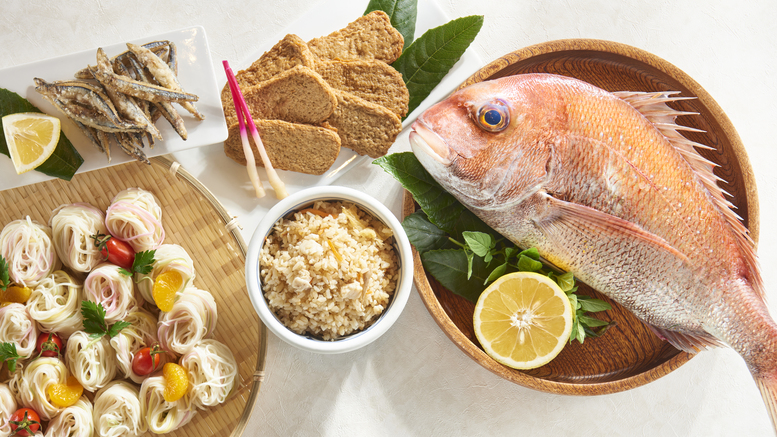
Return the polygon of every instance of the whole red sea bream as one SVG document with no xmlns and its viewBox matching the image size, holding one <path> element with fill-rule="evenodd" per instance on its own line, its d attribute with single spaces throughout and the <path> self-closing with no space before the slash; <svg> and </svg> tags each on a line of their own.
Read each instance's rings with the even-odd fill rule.
<svg viewBox="0 0 777 437">
<path fill-rule="evenodd" d="M 762 394 L 773 423 L 777 422 L 777 326 L 765 307 L 763 286 L 752 242 L 718 186 L 710 164 L 693 149 L 704 146 L 685 140 L 674 121 L 680 113 L 667 106 L 674 93 L 610 93 L 576 79 L 546 74 L 526 74 L 487 81 L 464 88 L 420 115 L 409 138 L 416 157 L 441 185 L 498 232 L 522 247 L 536 246 L 543 257 L 625 306 L 675 347 L 691 352 L 725 343 L 743 356 Z"/>
</svg>

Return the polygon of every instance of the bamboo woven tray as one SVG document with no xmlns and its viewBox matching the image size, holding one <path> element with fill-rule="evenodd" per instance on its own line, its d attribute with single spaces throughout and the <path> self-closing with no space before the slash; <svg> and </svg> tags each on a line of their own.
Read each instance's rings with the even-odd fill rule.
<svg viewBox="0 0 777 437">
<path fill-rule="evenodd" d="M 0 226 L 27 215 L 41 223 L 48 223 L 51 211 L 63 203 L 88 202 L 104 211 L 115 194 L 128 187 L 139 187 L 153 192 L 161 204 L 166 235 L 165 243 L 175 243 L 183 246 L 193 259 L 196 273 L 195 286 L 213 293 L 219 314 L 215 338 L 229 347 L 236 359 L 239 371 L 238 390 L 225 404 L 199 412 L 189 424 L 167 435 L 174 436 L 238 436 L 242 434 L 252 410 L 263 378 L 266 353 L 266 327 L 262 324 L 249 301 L 244 278 L 245 254 L 246 246 L 234 220 L 207 188 L 166 156 L 151 158 L 152 165 L 129 163 L 76 175 L 70 182 L 54 180 L 0 192 Z"/>
<path fill-rule="evenodd" d="M 699 114 L 679 117 L 678 123 L 705 131 L 683 133 L 690 139 L 717 149 L 700 151 L 703 156 L 719 165 L 714 172 L 727 182 L 720 185 L 732 195 L 731 200 L 754 241 L 758 240 L 758 201 L 753 173 L 743 145 L 731 122 L 711 96 L 689 76 L 668 62 L 640 49 L 612 42 L 585 39 L 551 41 L 512 52 L 494 61 L 472 75 L 461 87 L 491 79 L 523 73 L 552 73 L 578 78 L 610 91 L 680 91 L 682 96 L 695 96 L 695 100 L 676 102 L 676 108 Z M 444 288 L 431 275 L 427 275 L 414 248 L 415 283 L 429 312 L 444 332 L 462 351 L 488 370 L 514 383 L 538 390 L 567 395 L 594 395 L 619 392 L 640 386 L 662 377 L 690 360 L 693 355 L 678 350 L 656 336 L 631 313 L 584 284 L 580 283 L 579 293 L 596 297 L 614 304 L 601 318 L 617 321 L 617 325 L 600 338 L 587 339 L 583 345 L 575 342 L 563 349 L 559 356 L 545 366 L 531 370 L 515 370 L 497 363 L 482 350 L 474 334 L 473 321 L 474 304 Z M 403 218 L 418 209 L 408 191 L 404 191 Z"/>
</svg>

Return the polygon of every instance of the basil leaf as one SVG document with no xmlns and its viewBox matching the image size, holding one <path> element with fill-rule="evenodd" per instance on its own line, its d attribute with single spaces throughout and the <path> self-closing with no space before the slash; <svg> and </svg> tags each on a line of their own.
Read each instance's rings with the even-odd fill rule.
<svg viewBox="0 0 777 437">
<path fill-rule="evenodd" d="M 588 312 L 593 312 L 606 311 L 611 309 L 613 307 L 608 303 L 598 299 L 587 298 L 587 296 L 581 296 L 579 300 L 582 310 Z"/>
<path fill-rule="evenodd" d="M 494 246 L 495 243 L 491 235 L 481 232 L 465 231 L 463 234 L 463 238 L 471 250 L 477 255 L 484 258 Z"/>
<path fill-rule="evenodd" d="M 410 96 L 408 114 L 412 113 L 415 108 L 427 97 L 464 53 L 479 32 L 483 24 L 483 16 L 466 16 L 451 21 L 441 26 L 429 30 L 407 47 L 402 54 L 392 65 L 398 71 L 402 74 Z"/>
<path fill-rule="evenodd" d="M 534 260 L 539 261 L 540 259 L 540 255 L 537 248 L 535 247 L 531 247 L 531 248 L 521 251 L 519 255 L 523 255 L 528 257 Z"/>
<path fill-rule="evenodd" d="M 417 13 L 417 0 L 371 0 L 368 5 L 364 15 L 376 10 L 380 10 L 386 13 L 390 19 L 391 25 L 401 33 L 404 39 L 404 44 L 403 49 L 407 47 L 413 42 L 414 38 Z"/>
<path fill-rule="evenodd" d="M 400 182 L 413 196 L 415 200 L 426 213 L 429 220 L 439 228 L 451 234 L 455 223 L 461 214 L 468 210 L 449 193 L 443 189 L 425 169 L 417 159 L 412 152 L 402 152 L 384 156 L 373 161 L 374 164 L 378 165 Z"/>
<path fill-rule="evenodd" d="M 448 234 L 430 222 L 423 210 L 418 210 L 405 218 L 401 224 L 406 233 L 411 244 L 421 253 L 431 250 L 449 248 L 453 245 L 448 238 Z"/>
<path fill-rule="evenodd" d="M 508 266 L 507 263 L 505 263 L 498 266 L 491 272 L 486 280 L 483 285 L 487 285 L 489 283 L 494 281 L 505 274 L 506 271 Z"/>
<path fill-rule="evenodd" d="M 565 292 L 569 291 L 573 288 L 575 283 L 574 276 L 570 271 L 561 275 L 555 277 L 554 281 L 555 280 L 561 289 Z"/>
<path fill-rule="evenodd" d="M 542 263 L 531 258 L 525 255 L 520 255 L 517 266 L 519 271 L 523 271 L 536 272 L 542 268 Z"/>
<path fill-rule="evenodd" d="M 422 262 L 425 269 L 446 288 L 452 292 L 474 303 L 485 288 L 483 283 L 489 274 L 484 262 L 479 258 L 474 258 L 471 275 L 468 280 L 468 262 L 466 252 L 460 248 L 456 250 L 438 250 L 425 252 L 421 256 Z"/>
<path fill-rule="evenodd" d="M 603 321 L 590 316 L 584 315 L 578 315 L 578 319 L 584 326 L 589 327 L 596 327 L 605 326 L 609 324 L 609 322 Z"/>
<path fill-rule="evenodd" d="M 83 162 L 83 159 L 71 143 L 63 133 L 60 133 L 60 137 L 54 152 L 49 158 L 35 169 L 37 171 L 47 175 L 69 181 Z M 31 112 L 42 113 L 42 111 L 17 94 L 6 89 L 0 88 L 0 117 L 11 114 L 25 112 Z M 2 126 L 0 124 L 0 153 L 10 157 Z"/>
</svg>

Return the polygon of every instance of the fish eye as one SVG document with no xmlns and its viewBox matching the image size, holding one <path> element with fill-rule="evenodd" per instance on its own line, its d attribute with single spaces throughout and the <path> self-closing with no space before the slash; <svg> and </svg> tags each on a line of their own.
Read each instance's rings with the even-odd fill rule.
<svg viewBox="0 0 777 437">
<path fill-rule="evenodd" d="M 496 101 L 482 105 L 478 110 L 476 120 L 479 126 L 483 129 L 490 132 L 499 132 L 505 129 L 509 124 L 509 111 L 507 105 L 500 101 Z"/>
</svg>

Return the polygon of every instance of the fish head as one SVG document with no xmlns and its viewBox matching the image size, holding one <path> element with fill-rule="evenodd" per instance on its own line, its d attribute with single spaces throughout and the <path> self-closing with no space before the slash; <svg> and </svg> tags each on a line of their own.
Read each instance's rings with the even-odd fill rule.
<svg viewBox="0 0 777 437">
<path fill-rule="evenodd" d="M 548 102 L 533 85 L 531 75 L 519 75 L 478 83 L 459 90 L 443 101 L 436 104 L 423 113 L 412 126 L 410 141 L 413 152 L 430 174 L 447 190 L 464 203 L 476 207 L 489 207 L 519 200 L 545 177 L 553 120 L 544 115 L 550 111 Z"/>
</svg>

